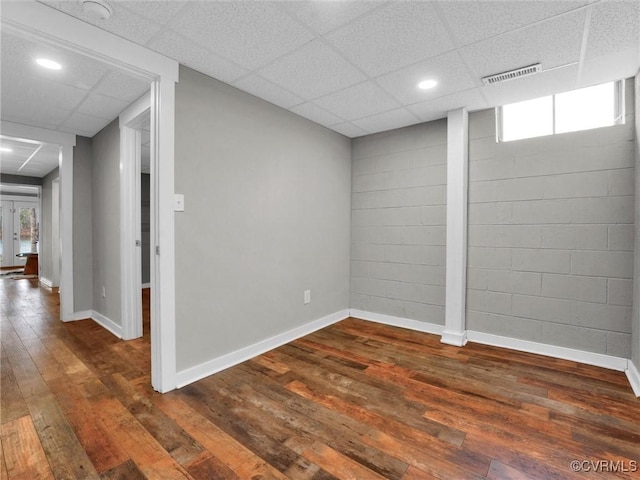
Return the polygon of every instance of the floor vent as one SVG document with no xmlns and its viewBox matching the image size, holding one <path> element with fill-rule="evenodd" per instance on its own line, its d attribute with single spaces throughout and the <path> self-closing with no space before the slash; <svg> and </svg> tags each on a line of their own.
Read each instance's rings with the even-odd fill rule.
<svg viewBox="0 0 640 480">
<path fill-rule="evenodd" d="M 482 79 L 483 85 L 491 85 L 519 78 L 526 76 L 532 75 L 541 71 L 541 63 L 536 64 L 532 65 L 501 73 L 484 77 Z"/>
</svg>

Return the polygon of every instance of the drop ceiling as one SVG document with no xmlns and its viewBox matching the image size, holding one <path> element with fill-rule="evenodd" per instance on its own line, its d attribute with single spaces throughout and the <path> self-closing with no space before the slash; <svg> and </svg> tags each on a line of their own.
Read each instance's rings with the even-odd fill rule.
<svg viewBox="0 0 640 480">
<path fill-rule="evenodd" d="M 640 4 L 637 0 L 601 1 L 336 1 L 111 1 L 114 12 L 110 20 L 93 20 L 84 14 L 79 1 L 41 0 L 45 4 L 174 59 L 190 67 L 350 137 L 355 137 L 444 117 L 447 111 L 461 107 L 476 110 L 636 75 L 640 67 Z M 90 123 L 83 120 L 109 116 L 90 107 L 106 101 L 105 96 L 121 100 L 121 107 L 129 100 L 116 98 L 118 90 L 99 88 L 110 74 L 104 67 L 84 65 L 86 80 L 91 89 L 91 100 L 68 88 L 83 88 L 73 84 L 59 87 L 55 97 L 70 98 L 62 113 L 49 107 L 42 109 L 49 124 L 67 132 Z M 541 62 L 543 73 L 502 84 L 482 86 L 482 76 Z M 435 89 L 424 91 L 416 89 L 417 82 L 431 77 L 439 82 Z M 10 81 L 19 81 L 19 75 L 13 75 Z M 15 99 L 17 105 L 29 99 Z M 5 65 L 3 50 L 3 90 Z M 119 109 L 112 106 L 111 115 Z"/>
<path fill-rule="evenodd" d="M 0 164 L 2 174 L 7 174 L 38 177 L 44 177 L 58 166 L 59 162 L 59 146 L 51 144 L 18 139 L 0 135 Z"/>
</svg>

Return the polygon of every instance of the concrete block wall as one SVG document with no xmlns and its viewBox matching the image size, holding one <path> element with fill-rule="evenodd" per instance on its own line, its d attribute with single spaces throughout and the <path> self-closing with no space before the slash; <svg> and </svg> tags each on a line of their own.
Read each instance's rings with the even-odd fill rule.
<svg viewBox="0 0 640 480">
<path fill-rule="evenodd" d="M 446 119 L 355 139 L 352 143 L 352 210 L 351 245 L 351 308 L 444 325 L 445 282 L 446 198 Z"/>
<path fill-rule="evenodd" d="M 628 81 L 625 125 L 503 143 L 496 142 L 494 109 L 470 114 L 467 329 L 625 358 L 631 356 L 631 312 L 633 292 L 634 234 L 634 128 L 633 83 Z"/>
</svg>

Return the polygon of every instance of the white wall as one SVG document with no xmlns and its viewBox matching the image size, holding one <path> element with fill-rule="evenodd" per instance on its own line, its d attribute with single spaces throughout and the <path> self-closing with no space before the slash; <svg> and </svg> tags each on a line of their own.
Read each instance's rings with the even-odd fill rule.
<svg viewBox="0 0 640 480">
<path fill-rule="evenodd" d="M 185 194 L 185 211 L 175 214 L 176 250 L 176 318 L 177 368 L 181 371 L 347 308 L 349 301 L 350 140 L 340 135 L 188 68 L 180 67 L 180 80 L 176 87 L 176 120 L 175 191 Z M 303 305 L 303 290 L 311 289 L 311 304 Z"/>
<path fill-rule="evenodd" d="M 40 223 L 39 250 L 39 258 L 40 276 L 50 281 L 54 281 L 53 248 L 59 248 L 59 240 L 54 242 L 52 235 L 52 219 L 53 189 L 52 182 L 59 177 L 59 169 L 55 168 L 54 170 L 45 176 L 42 180 L 41 200 Z"/>
<path fill-rule="evenodd" d="M 73 169 L 73 264 L 74 286 L 74 312 L 93 310 L 93 226 L 92 161 L 91 139 L 85 137 L 77 136 L 73 154 L 74 158 Z"/>
<path fill-rule="evenodd" d="M 92 246 L 93 268 L 93 310 L 121 326 L 121 302 L 120 233 L 120 134 L 118 118 L 92 138 L 92 179 L 91 183 L 92 201 Z M 103 299 L 103 287 L 106 295 Z"/>
<path fill-rule="evenodd" d="M 640 114 L 636 114 L 635 121 L 635 226 L 635 248 L 634 295 L 634 303 L 632 327 L 632 360 L 635 366 L 636 370 L 640 371 Z M 636 112 L 640 112 L 640 72 L 635 76 L 634 103 Z"/>
<path fill-rule="evenodd" d="M 359 138 L 353 140 L 353 167 L 351 270 L 351 307 L 355 309 L 444 325 L 445 280 L 447 124 L 446 119 Z"/>
<path fill-rule="evenodd" d="M 631 317 L 634 239 L 634 109 L 629 95 L 625 125 L 496 144 L 494 109 L 470 115 L 470 132 L 467 329 L 629 359 L 631 352 Z M 633 85 L 628 82 L 627 91 L 633 92 Z"/>
</svg>

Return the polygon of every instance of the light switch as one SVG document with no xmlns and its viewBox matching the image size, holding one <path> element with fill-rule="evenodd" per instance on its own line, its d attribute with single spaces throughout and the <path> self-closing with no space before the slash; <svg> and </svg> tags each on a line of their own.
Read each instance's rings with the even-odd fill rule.
<svg viewBox="0 0 640 480">
<path fill-rule="evenodd" d="M 174 211 L 179 212 L 185 211 L 184 210 L 184 195 L 182 194 L 174 194 Z"/>
</svg>

